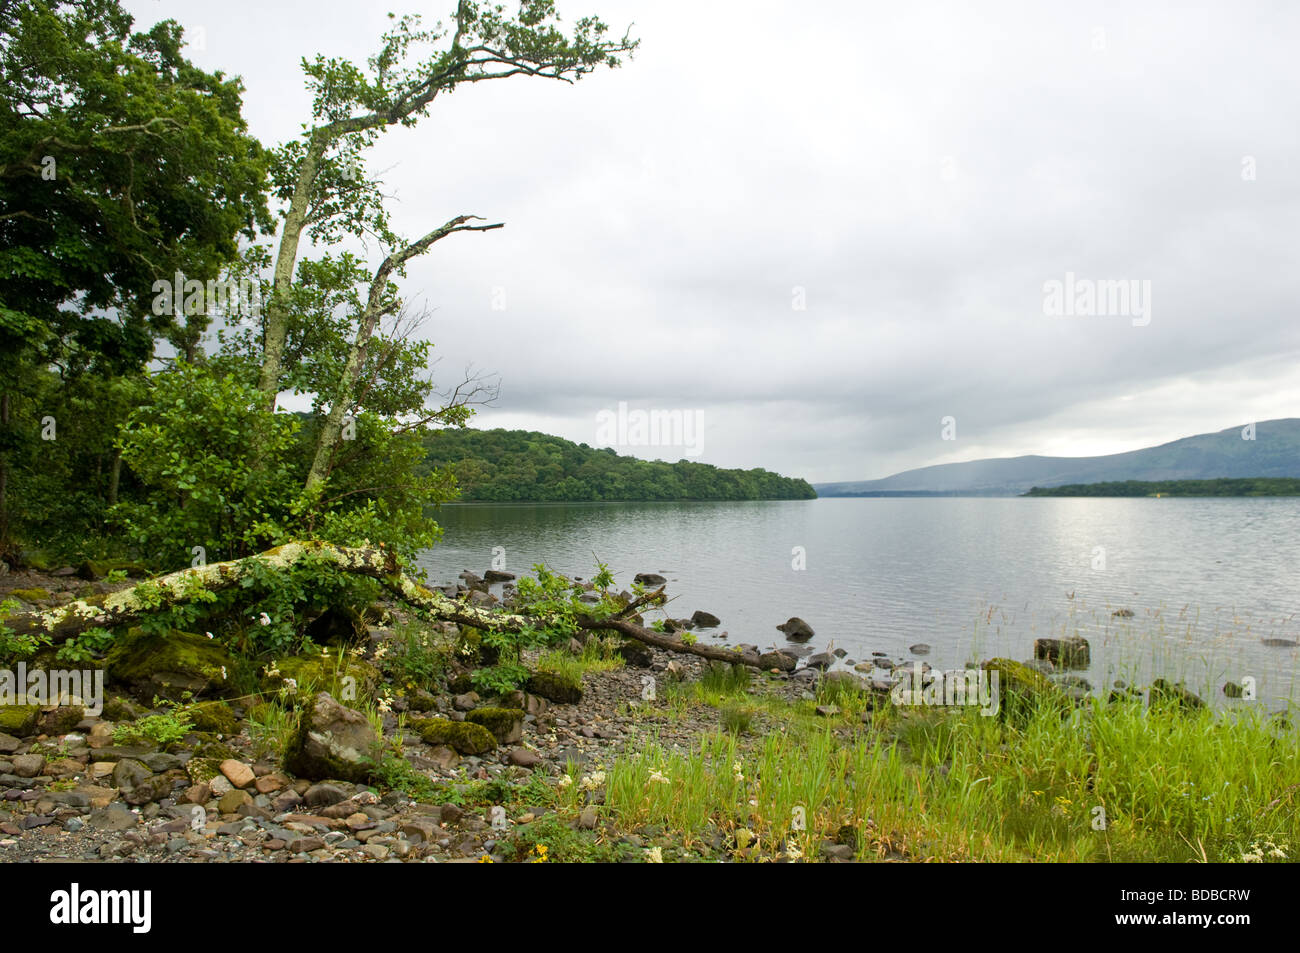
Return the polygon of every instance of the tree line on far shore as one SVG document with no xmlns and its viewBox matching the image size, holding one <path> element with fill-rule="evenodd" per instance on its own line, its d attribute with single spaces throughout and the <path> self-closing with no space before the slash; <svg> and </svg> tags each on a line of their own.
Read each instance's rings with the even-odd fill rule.
<svg viewBox="0 0 1300 953">
<path fill-rule="evenodd" d="M 763 469 L 723 469 L 707 464 L 682 460 L 672 463 L 645 460 L 617 454 L 611 447 L 599 449 L 538 432 L 504 430 L 446 429 L 425 436 L 429 469 L 449 468 L 455 475 L 463 500 L 502 502 L 527 501 L 622 501 L 812 499 L 817 495 L 807 480 L 782 476 Z"/>
<path fill-rule="evenodd" d="M 1149 497 L 1153 496 L 1190 497 L 1235 497 L 1290 496 L 1300 495 L 1300 478 L 1225 478 L 1217 479 L 1159 481 L 1122 481 L 1067 485 L 1045 488 L 1035 487 L 1023 495 L 1039 497 Z"/>
</svg>

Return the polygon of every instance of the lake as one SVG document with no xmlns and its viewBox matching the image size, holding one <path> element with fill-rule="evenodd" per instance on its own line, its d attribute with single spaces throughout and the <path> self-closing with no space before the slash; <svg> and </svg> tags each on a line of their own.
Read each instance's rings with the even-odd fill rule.
<svg viewBox="0 0 1300 953">
<path fill-rule="evenodd" d="M 843 648 L 854 661 L 882 651 L 898 661 L 909 659 L 909 646 L 923 641 L 933 648 L 925 660 L 941 670 L 997 655 L 1029 659 L 1035 637 L 1082 634 L 1092 645 L 1092 668 L 1082 673 L 1101 691 L 1117 678 L 1141 684 L 1154 675 L 1177 678 L 1219 705 L 1246 706 L 1297 699 L 1298 648 L 1265 645 L 1264 639 L 1300 640 L 1300 499 L 832 498 L 793 502 L 452 505 L 439 510 L 445 540 L 419 560 L 433 583 L 452 583 L 463 568 L 483 574 L 498 551 L 508 570 L 522 575 L 539 561 L 568 575 L 593 576 L 597 557 L 610 565 L 619 587 L 628 587 L 637 572 L 656 572 L 668 577 L 669 615 L 683 618 L 702 608 L 722 618 L 721 627 L 696 633 L 705 641 L 726 630 L 729 644 L 748 641 L 764 648 L 787 644 L 775 627 L 791 616 L 803 617 L 817 633 L 810 646 Z M 1257 701 L 1226 701 L 1220 686 L 1247 676 L 1255 680 Z M 1132 619 L 1112 616 L 1120 608 L 1133 611 Z"/>
</svg>

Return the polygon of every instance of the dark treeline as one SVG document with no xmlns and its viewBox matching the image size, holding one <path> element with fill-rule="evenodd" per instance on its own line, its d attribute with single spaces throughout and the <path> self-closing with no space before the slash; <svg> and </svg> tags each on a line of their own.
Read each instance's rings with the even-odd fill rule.
<svg viewBox="0 0 1300 953">
<path fill-rule="evenodd" d="M 1152 496 L 1207 497 L 1293 496 L 1300 495 L 1300 478 L 1226 478 L 1222 479 L 1159 481 L 1123 481 L 1086 484 L 1073 484 L 1047 488 L 1034 487 L 1024 496 L 1057 497 L 1147 497 Z"/>
<path fill-rule="evenodd" d="M 598 449 L 537 432 L 503 430 L 446 429 L 425 438 L 430 468 L 451 467 L 461 488 L 461 499 L 469 501 L 621 501 L 815 499 L 816 493 L 806 480 L 781 476 L 762 469 L 736 470 L 682 460 L 673 464 L 618 455 L 613 449 Z"/>
</svg>

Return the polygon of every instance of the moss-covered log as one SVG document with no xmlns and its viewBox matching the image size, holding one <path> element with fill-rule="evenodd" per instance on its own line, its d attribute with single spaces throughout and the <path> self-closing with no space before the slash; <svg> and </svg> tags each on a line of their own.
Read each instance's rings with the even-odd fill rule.
<svg viewBox="0 0 1300 953">
<path fill-rule="evenodd" d="M 199 591 L 215 592 L 234 588 L 247 576 L 254 561 L 281 571 L 311 559 L 331 566 L 340 571 L 374 578 L 406 604 L 425 611 L 438 620 L 492 631 L 513 631 L 529 624 L 546 624 L 546 617 L 531 617 L 468 605 L 429 588 L 402 572 L 393 553 L 381 547 L 345 547 L 321 541 L 287 543 L 255 556 L 176 571 L 102 597 L 76 601 L 51 609 L 14 615 L 3 622 L 14 635 L 43 635 L 57 645 L 93 627 L 112 628 L 137 622 L 152 612 L 192 602 Z M 761 667 L 757 661 L 733 649 L 686 643 L 623 618 L 628 609 L 607 617 L 579 616 L 578 625 L 587 630 L 609 630 L 661 649 L 717 661 Z M 651 601 L 655 593 L 637 602 Z"/>
</svg>

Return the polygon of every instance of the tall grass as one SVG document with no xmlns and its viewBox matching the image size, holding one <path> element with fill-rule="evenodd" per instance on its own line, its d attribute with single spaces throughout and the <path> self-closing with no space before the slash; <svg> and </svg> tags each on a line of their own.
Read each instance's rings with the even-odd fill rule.
<svg viewBox="0 0 1300 953">
<path fill-rule="evenodd" d="M 1289 856 L 1300 846 L 1300 762 L 1294 756 L 1298 733 L 1276 719 L 1239 712 L 1184 712 L 1097 701 L 1062 717 L 1059 706 L 1046 704 L 1018 723 L 983 717 L 974 709 L 891 709 L 873 714 L 871 725 L 844 740 L 829 723 L 795 717 L 746 748 L 743 737 L 728 733 L 703 737 L 697 750 L 684 754 L 650 745 L 622 757 L 609 769 L 605 807 L 622 827 L 663 824 L 692 842 L 743 831 L 757 840 L 750 857 L 816 857 L 823 841 L 848 824 L 857 830 L 861 858 L 1005 861 L 1238 861 L 1258 843 L 1270 843 Z"/>
</svg>

